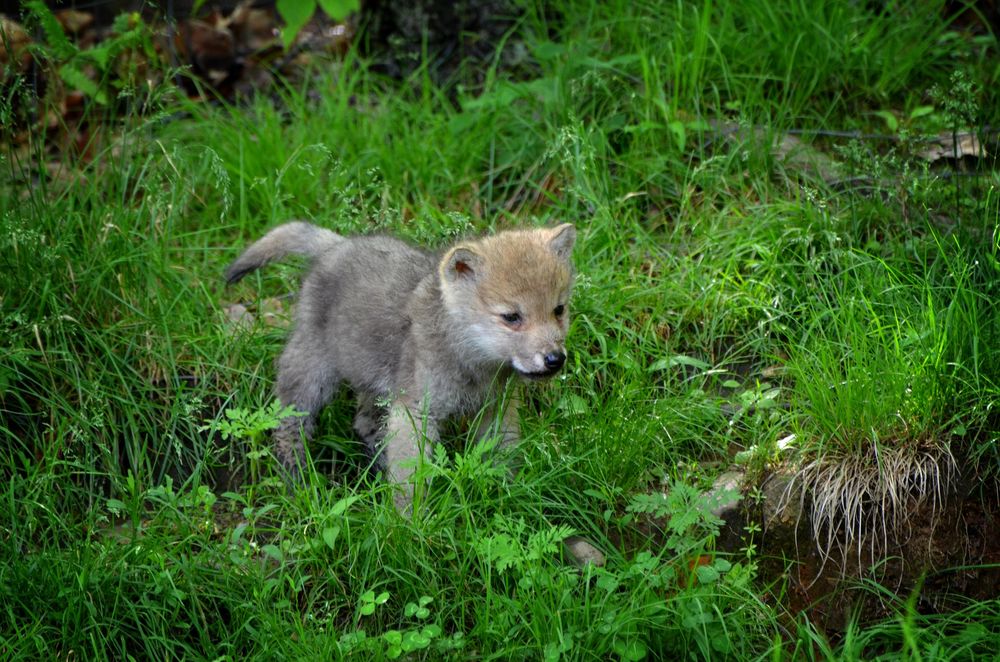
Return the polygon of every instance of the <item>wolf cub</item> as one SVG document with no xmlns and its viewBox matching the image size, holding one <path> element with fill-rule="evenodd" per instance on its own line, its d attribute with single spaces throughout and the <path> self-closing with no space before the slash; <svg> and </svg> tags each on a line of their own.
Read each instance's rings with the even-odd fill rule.
<svg viewBox="0 0 1000 662">
<path fill-rule="evenodd" d="M 393 500 L 401 513 L 410 510 L 413 496 L 412 475 L 419 457 L 428 457 L 438 437 L 438 423 L 453 416 L 473 415 L 486 405 L 494 417 L 508 376 L 515 374 L 530 380 L 549 378 L 563 367 L 573 269 L 570 258 L 577 232 L 570 223 L 551 228 L 508 231 L 477 240 L 460 242 L 441 254 L 433 254 L 386 236 L 345 237 L 305 222 L 291 222 L 275 228 L 251 246 L 227 269 L 226 278 L 230 285 L 266 263 L 292 253 L 312 257 L 313 265 L 302 283 L 293 330 L 278 364 L 277 394 L 283 405 L 292 405 L 306 416 L 284 418 L 274 436 L 276 457 L 294 478 L 304 465 L 303 439 L 312 435 L 317 415 L 343 381 L 350 385 L 358 398 L 354 429 L 379 459 L 388 479 L 399 486 Z M 498 421 L 502 446 L 519 440 L 516 403 L 510 404 Z"/>
</svg>

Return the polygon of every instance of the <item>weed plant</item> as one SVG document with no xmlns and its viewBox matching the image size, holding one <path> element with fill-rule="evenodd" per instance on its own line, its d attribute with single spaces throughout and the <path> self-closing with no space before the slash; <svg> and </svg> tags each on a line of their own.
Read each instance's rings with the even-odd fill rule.
<svg viewBox="0 0 1000 662">
<path fill-rule="evenodd" d="M 436 88 L 422 69 L 403 82 L 380 79 L 354 52 L 293 87 L 234 106 L 197 105 L 164 97 L 114 125 L 114 138 L 69 180 L 51 178 L 25 155 L 41 155 L 45 134 L 32 135 L 28 150 L 3 152 L 0 204 L 0 329 L 0 650 L 6 659 L 86 658 L 625 659 L 885 658 L 968 659 L 995 648 L 996 601 L 934 619 L 898 602 L 899 619 L 875 626 L 853 623 L 838 644 L 777 604 L 759 580 L 754 552 L 731 558 L 715 552 L 719 523 L 698 497 L 717 466 L 742 449 L 760 464 L 777 456 L 777 441 L 795 434 L 794 458 L 803 465 L 860 467 L 854 488 L 843 480 L 826 493 L 834 537 L 866 525 L 858 500 L 892 503 L 915 489 L 933 498 L 960 459 L 984 474 L 997 471 L 1000 256 L 997 175 L 987 168 L 967 183 L 919 170 L 871 172 L 890 157 L 873 147 L 864 191 L 822 181 L 776 155 L 772 141 L 790 129 L 883 131 L 886 112 L 918 132 L 952 131 L 956 121 L 941 104 L 924 114 L 931 88 L 952 89 L 954 68 L 961 67 L 981 125 L 996 124 L 996 42 L 953 33 L 944 1 L 880 10 L 869 3 L 839 2 L 817 7 L 764 2 L 598 3 L 567 1 L 529 6 L 518 28 L 538 69 L 527 79 L 491 70 L 482 89 Z M 580 232 L 569 361 L 561 378 L 531 390 L 523 417 L 523 471 L 509 481 L 461 428 L 430 469 L 431 488 L 417 517 L 402 520 L 352 437 L 350 398 L 339 396 L 322 417 L 303 485 L 289 492 L 267 451 L 267 432 L 280 414 L 273 403 L 274 362 L 287 330 L 265 323 L 264 309 L 295 291 L 302 265 L 274 265 L 231 290 L 222 288 L 223 267 L 249 241 L 290 217 L 309 220 L 345 233 L 387 232 L 439 247 L 458 236 L 518 225 L 575 221 Z M 582 534 L 608 554 L 607 566 L 577 568 L 563 556 L 562 541 Z M 238 301 L 256 315 L 235 324 L 229 305 Z M 891 470 L 872 462 L 875 454 L 900 458 Z M 832 474 L 818 472 L 808 484 L 817 489 Z"/>
</svg>

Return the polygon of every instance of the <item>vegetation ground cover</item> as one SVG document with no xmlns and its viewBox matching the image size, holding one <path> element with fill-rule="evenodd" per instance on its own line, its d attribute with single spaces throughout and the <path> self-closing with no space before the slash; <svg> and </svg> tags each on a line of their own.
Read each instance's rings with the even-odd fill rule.
<svg viewBox="0 0 1000 662">
<path fill-rule="evenodd" d="M 921 606 L 920 593 L 861 580 L 890 616 L 828 632 L 788 607 L 781 578 L 760 574 L 760 531 L 749 526 L 741 553 L 718 552 L 719 526 L 701 494 L 719 471 L 736 461 L 760 476 L 778 466 L 798 468 L 829 545 L 846 545 L 897 516 L 907 499 L 947 492 L 959 471 L 988 505 L 999 470 L 997 405 L 1000 377 L 1000 198 L 989 127 L 997 125 L 1000 66 L 994 34 L 956 21 L 954 2 L 907 7 L 861 4 L 564 2 L 528 6 L 514 30 L 530 51 L 531 75 L 490 68 L 477 88 L 432 83 L 428 60 L 403 82 L 380 77 L 357 52 L 317 70 L 309 81 L 242 104 L 193 104 L 164 91 L 140 113 L 106 117 L 118 138 L 66 180 L 45 176 L 23 153 L 5 152 L 0 203 L 0 476 L 0 596 L 0 649 L 6 657 L 284 657 L 468 659 L 871 659 L 976 659 L 996 653 L 999 600 L 951 600 L 943 614 Z M 461 428 L 438 458 L 424 509 L 412 521 L 401 519 L 352 435 L 350 394 L 342 394 L 323 414 L 304 486 L 289 493 L 268 452 L 274 368 L 301 265 L 275 265 L 231 291 L 222 287 L 223 268 L 247 242 L 290 217 L 307 219 L 343 233 L 389 232 L 435 247 L 466 233 L 571 220 L 580 230 L 569 361 L 563 377 L 529 391 L 521 476 L 510 482 Z M 607 566 L 578 568 L 563 557 L 560 542 L 575 533 L 587 537 L 608 555 Z M 963 157 L 958 136 L 975 135 L 979 149 Z M 930 138 L 952 146 L 943 156 L 928 156 Z M 7 105 L 19 88 L 5 79 Z M 249 313 L 232 321 L 235 302 Z"/>
</svg>

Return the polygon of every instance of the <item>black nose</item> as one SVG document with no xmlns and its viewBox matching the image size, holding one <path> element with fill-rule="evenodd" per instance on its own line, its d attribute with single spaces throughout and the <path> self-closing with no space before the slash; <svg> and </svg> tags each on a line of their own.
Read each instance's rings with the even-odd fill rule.
<svg viewBox="0 0 1000 662">
<path fill-rule="evenodd" d="M 566 358 L 564 352 L 550 352 L 544 356 L 544 363 L 547 369 L 552 370 L 558 370 L 564 363 Z"/>
</svg>

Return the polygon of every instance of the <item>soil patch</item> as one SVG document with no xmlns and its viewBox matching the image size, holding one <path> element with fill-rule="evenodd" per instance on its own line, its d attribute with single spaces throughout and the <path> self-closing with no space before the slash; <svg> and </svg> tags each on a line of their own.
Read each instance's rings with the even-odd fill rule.
<svg viewBox="0 0 1000 662">
<path fill-rule="evenodd" d="M 813 533 L 808 493 L 803 498 L 790 473 L 775 472 L 762 481 L 761 490 L 765 498 L 758 503 L 746 503 L 740 515 L 744 522 L 730 522 L 730 529 L 741 530 L 745 521 L 759 522 L 764 529 L 758 543 L 761 573 L 765 583 L 774 583 L 776 592 L 784 587 L 784 602 L 794 613 L 804 612 L 817 627 L 832 635 L 842 631 L 856 613 L 863 623 L 884 619 L 915 591 L 919 591 L 915 606 L 920 613 L 928 614 L 949 611 L 961 601 L 994 599 L 1000 596 L 1000 537 L 995 530 L 1000 517 L 1000 485 L 965 473 L 954 481 L 943 503 L 936 507 L 927 499 L 910 504 L 906 524 L 885 536 L 880 527 L 845 549 L 824 549 Z"/>
</svg>

